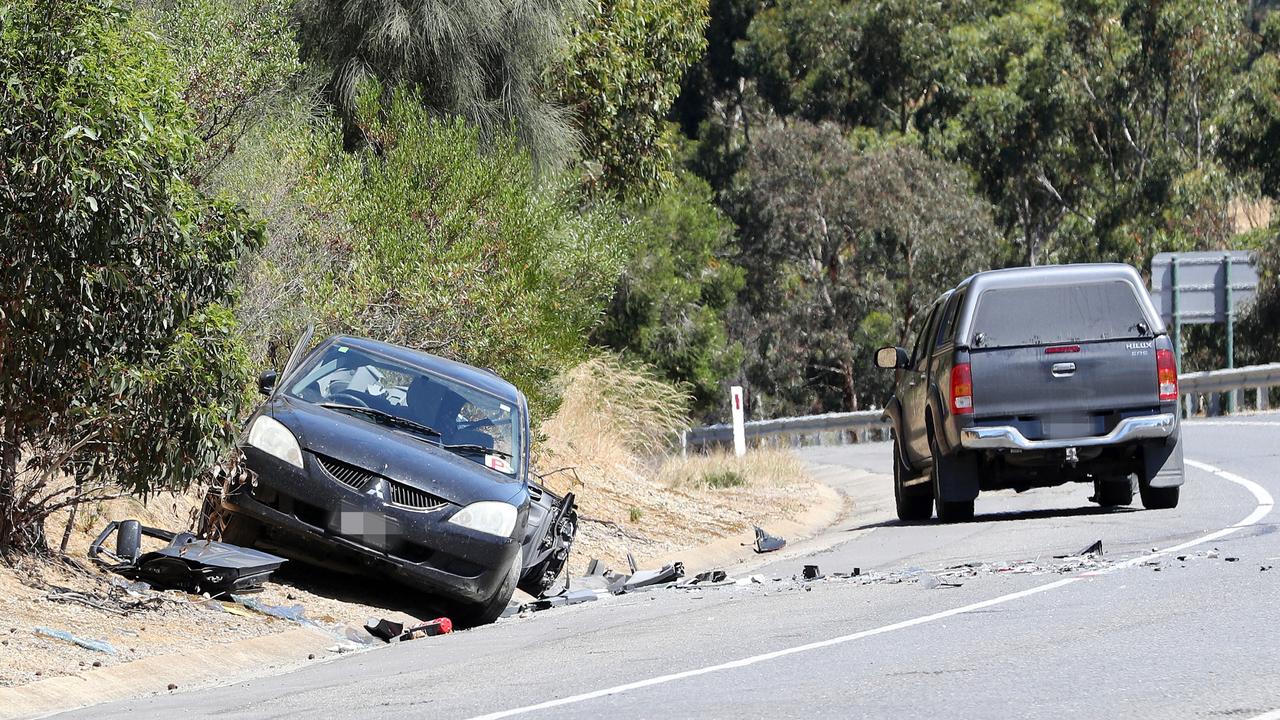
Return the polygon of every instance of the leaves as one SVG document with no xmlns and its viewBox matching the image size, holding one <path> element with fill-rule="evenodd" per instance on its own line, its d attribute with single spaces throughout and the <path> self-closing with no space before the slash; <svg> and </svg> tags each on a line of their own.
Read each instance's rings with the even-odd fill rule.
<svg viewBox="0 0 1280 720">
<path fill-rule="evenodd" d="M 233 347 L 234 326 L 226 310 L 239 256 L 260 241 L 260 231 L 235 207 L 203 197 L 182 179 L 198 140 L 194 136 L 169 59 L 152 35 L 137 32 L 127 11 L 107 0 L 59 2 L 55 13 L 49 0 L 17 0 L 21 11 L 0 32 L 0 77 L 19 78 L 24 92 L 1 96 L 0 235 L 7 245 L 6 261 L 0 264 L 0 405 L 10 453 L 19 447 L 39 473 L 31 476 L 10 463 L 0 468 L 0 544 L 40 545 L 39 524 L 55 502 L 39 493 L 52 472 L 66 472 L 91 485 L 109 481 L 136 491 L 182 486 L 207 469 L 215 453 L 229 444 L 245 366 Z"/>
</svg>

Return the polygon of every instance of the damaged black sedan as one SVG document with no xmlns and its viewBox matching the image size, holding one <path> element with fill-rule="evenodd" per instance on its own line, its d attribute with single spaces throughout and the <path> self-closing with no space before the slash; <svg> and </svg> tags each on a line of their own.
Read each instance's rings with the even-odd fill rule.
<svg viewBox="0 0 1280 720">
<path fill-rule="evenodd" d="M 311 333 L 307 333 L 281 373 L 265 372 L 258 383 L 268 398 L 250 420 L 241 445 L 250 480 L 224 493 L 220 533 L 227 542 L 264 547 L 291 558 L 348 569 L 374 570 L 454 604 L 454 619 L 471 625 L 492 622 L 503 612 L 517 586 L 537 596 L 547 589 L 563 569 L 577 527 L 572 493 L 561 498 L 531 480 L 528 402 L 518 389 L 492 372 L 400 346 L 345 336 L 330 337 L 304 355 Z"/>
</svg>

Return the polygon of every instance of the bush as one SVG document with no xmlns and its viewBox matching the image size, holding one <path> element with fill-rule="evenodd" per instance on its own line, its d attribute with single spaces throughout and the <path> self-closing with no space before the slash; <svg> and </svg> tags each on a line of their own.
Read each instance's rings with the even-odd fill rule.
<svg viewBox="0 0 1280 720">
<path fill-rule="evenodd" d="M 620 269 L 624 236 L 609 209 L 580 208 L 572 183 L 547 185 L 537 179 L 531 157 L 508 135 L 484 144 L 480 131 L 460 119 L 442 120 L 431 115 L 411 92 L 396 91 L 384 106 L 377 88 L 363 95 L 357 121 L 369 144 L 354 152 L 344 151 L 341 134 L 334 128 L 322 136 L 311 164 L 305 192 L 327 225 L 349 231 L 347 264 L 335 268 L 319 292 L 320 325 L 326 330 L 361 335 L 410 346 L 494 370 L 527 392 L 537 414 L 552 407 L 557 375 L 585 355 L 585 335 L 598 320 Z"/>
<path fill-rule="evenodd" d="M 136 31 L 127 12 L 108 0 L 15 0 L 0 11 L 0 231 L 6 250 L 0 272 L 0 550 L 30 551 L 45 548 L 42 519 L 59 508 L 125 491 L 144 493 L 182 487 L 206 469 L 231 442 L 245 374 L 229 304 L 239 256 L 261 236 L 238 209 L 203 197 L 182 178 L 199 144 L 179 95 L 179 83 L 163 49 L 151 34 Z M 67 473 L 74 483 L 57 482 Z"/>
</svg>

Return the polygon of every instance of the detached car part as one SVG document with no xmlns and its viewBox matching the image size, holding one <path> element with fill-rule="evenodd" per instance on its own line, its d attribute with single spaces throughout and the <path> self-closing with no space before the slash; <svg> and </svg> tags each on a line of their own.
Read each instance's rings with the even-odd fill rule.
<svg viewBox="0 0 1280 720">
<path fill-rule="evenodd" d="M 264 582 L 287 560 L 271 554 L 226 543 L 202 539 L 191 533 L 175 533 L 143 526 L 137 520 L 112 521 L 90 546 L 88 556 L 103 567 L 130 579 L 143 580 L 156 587 L 179 589 L 198 594 L 206 592 L 215 595 L 260 591 Z M 143 535 L 168 541 L 169 545 L 157 551 L 141 553 L 141 539 Z M 113 553 L 103 547 L 113 532 L 116 536 L 116 548 Z"/>
</svg>

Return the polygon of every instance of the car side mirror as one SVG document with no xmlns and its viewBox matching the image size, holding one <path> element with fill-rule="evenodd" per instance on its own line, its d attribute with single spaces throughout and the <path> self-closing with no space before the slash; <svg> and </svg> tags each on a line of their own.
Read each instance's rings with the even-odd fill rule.
<svg viewBox="0 0 1280 720">
<path fill-rule="evenodd" d="M 267 370 L 260 374 L 258 381 L 258 388 L 261 394 L 266 395 L 270 395 L 274 388 L 278 379 L 278 373 L 273 370 Z"/>
<path fill-rule="evenodd" d="M 876 352 L 875 359 L 875 366 L 882 369 L 894 369 L 905 368 L 910 364 L 910 359 L 905 348 L 889 346 L 880 349 Z"/>
</svg>

